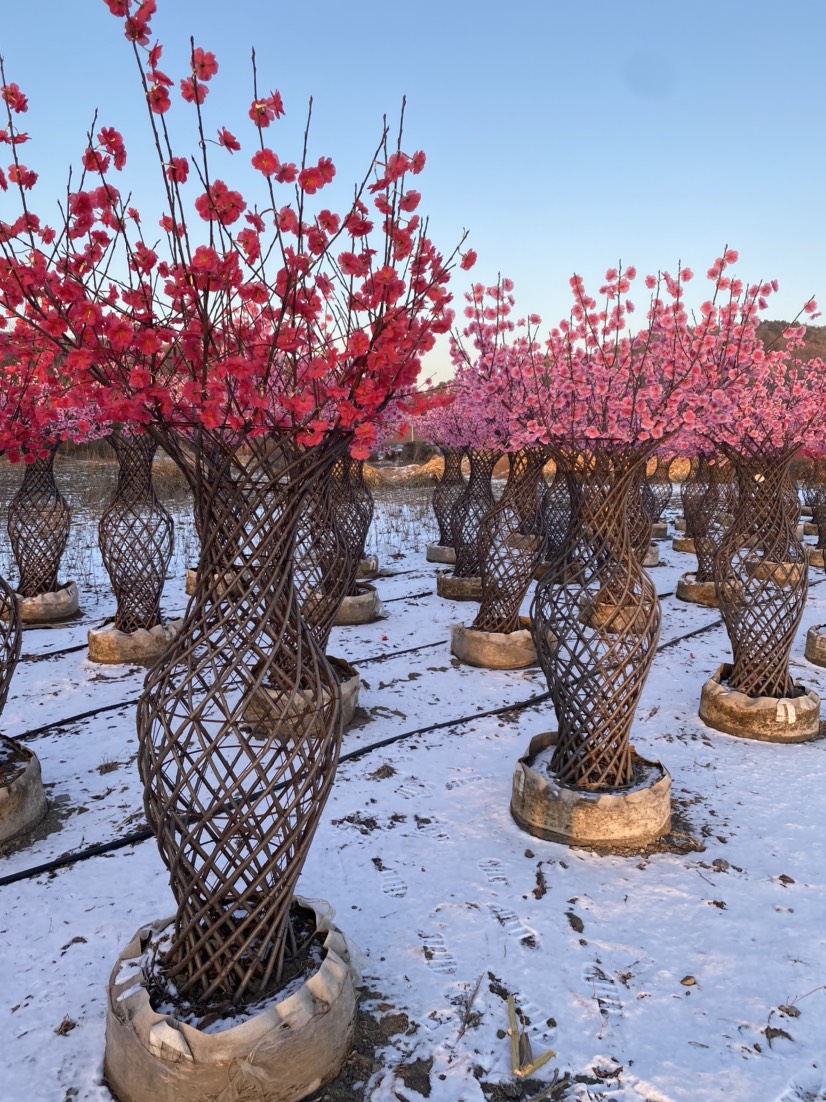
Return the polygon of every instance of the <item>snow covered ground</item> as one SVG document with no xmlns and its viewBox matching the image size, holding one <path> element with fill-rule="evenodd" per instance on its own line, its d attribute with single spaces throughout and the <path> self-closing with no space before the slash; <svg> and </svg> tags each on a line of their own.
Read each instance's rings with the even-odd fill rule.
<svg viewBox="0 0 826 1102">
<path fill-rule="evenodd" d="M 541 671 L 491 672 L 460 666 L 448 652 L 451 623 L 472 621 L 476 608 L 435 597 L 435 567 L 423 561 L 429 531 L 419 529 L 414 510 L 382 502 L 372 540 L 389 574 L 376 582 L 388 617 L 367 627 L 334 629 L 330 652 L 348 659 L 362 672 L 363 725 L 345 734 L 343 761 L 301 880 L 300 893 L 331 901 L 341 927 L 364 953 L 363 971 L 380 1013 L 404 1013 L 416 1027 L 394 1036 L 362 1088 L 369 1102 L 416 1102 L 421 1096 L 398 1069 L 424 1060 L 432 1102 L 479 1102 L 492 1084 L 511 1084 L 506 995 L 523 1015 L 534 1055 L 552 1047 L 557 1053 L 534 1077 L 546 1081 L 569 1072 L 565 1102 L 815 1102 L 826 1097 L 826 740 L 783 747 L 737 740 L 706 728 L 696 716 L 701 684 L 730 653 L 717 611 L 680 603 L 672 596 L 678 575 L 696 561 L 660 543 L 663 565 L 651 571 L 663 600 L 662 643 L 633 728 L 635 745 L 644 756 L 661 759 L 671 773 L 676 816 L 671 844 L 647 856 L 607 857 L 542 841 L 521 832 L 508 814 L 513 767 L 532 735 L 553 725 L 544 682 Z M 0 1100 L 11 1102 L 102 1102 L 112 1097 L 101 1081 L 106 981 L 118 953 L 141 924 L 174 910 L 165 870 L 151 840 L 0 886 Z M 114 611 L 102 574 L 92 563 L 81 599 L 83 621 L 28 631 L 2 723 L 4 734 L 23 738 L 39 755 L 52 808 L 46 828 L 25 848 L 0 855 L 0 878 L 142 827 L 133 713 L 143 674 L 139 667 L 94 667 L 81 648 L 89 625 Z M 794 675 L 826 697 L 826 672 L 803 660 L 805 630 L 826 619 L 826 577 L 812 570 L 810 599 L 795 651 Z M 163 601 L 169 615 L 185 607 L 181 555 Z M 103 704 L 109 710 L 75 720 Z"/>
</svg>

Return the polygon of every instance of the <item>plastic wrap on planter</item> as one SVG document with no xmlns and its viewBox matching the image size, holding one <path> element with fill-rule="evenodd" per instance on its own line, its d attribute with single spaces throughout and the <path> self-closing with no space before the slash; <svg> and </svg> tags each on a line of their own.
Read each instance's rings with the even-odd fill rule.
<svg viewBox="0 0 826 1102">
<path fill-rule="evenodd" d="M 446 564 L 455 564 L 456 558 L 456 550 L 451 546 L 447 546 L 433 543 L 427 546 L 426 555 L 426 561 L 435 563 Z"/>
<path fill-rule="evenodd" d="M 25 623 L 47 623 L 63 620 L 76 614 L 79 609 L 79 597 L 76 583 L 70 581 L 57 589 L 34 597 L 26 597 L 18 596 L 21 620 Z"/>
<path fill-rule="evenodd" d="M 799 695 L 784 698 L 764 697 L 753 697 L 729 688 L 726 682 L 732 671 L 731 664 L 726 663 L 721 665 L 715 673 L 703 686 L 698 716 L 710 727 L 734 736 L 762 741 L 794 743 L 810 740 L 819 734 L 820 716 L 820 700 L 814 692 L 798 685 Z"/>
<path fill-rule="evenodd" d="M 118 1102 L 266 1102 L 298 1102 L 335 1077 L 351 1049 L 355 1017 L 357 974 L 346 939 L 329 918 L 324 903 L 296 898 L 296 902 L 315 911 L 318 930 L 326 931 L 324 959 L 316 972 L 295 992 L 242 1023 L 210 1034 L 152 1009 L 139 962 L 151 938 L 156 938 L 172 920 L 154 923 L 138 931 L 116 962 L 108 986 L 104 1076 Z"/>
<path fill-rule="evenodd" d="M 482 596 L 481 577 L 455 577 L 453 572 L 437 571 L 437 595 L 445 599 L 462 601 L 481 601 Z"/>
<path fill-rule="evenodd" d="M 452 630 L 451 651 L 461 661 L 473 666 L 491 669 L 518 669 L 533 665 L 538 661 L 530 630 L 530 620 L 525 617 L 520 617 L 520 629 L 507 634 L 480 631 L 461 625 L 455 625 Z"/>
<path fill-rule="evenodd" d="M 622 850 L 651 845 L 671 829 L 670 775 L 660 763 L 644 759 L 631 750 L 635 779 L 634 783 L 609 791 L 592 791 L 561 785 L 547 772 L 535 768 L 536 758 L 556 744 L 556 732 L 545 732 L 531 739 L 527 754 L 518 762 L 513 778 L 511 813 L 519 826 L 535 836 L 564 844 L 590 846 L 605 850 Z"/>
<path fill-rule="evenodd" d="M 688 572 L 682 575 L 678 580 L 675 594 L 678 599 L 708 607 L 719 607 L 719 602 L 714 581 L 696 581 L 696 574 Z"/>
<path fill-rule="evenodd" d="M 350 626 L 371 623 L 382 616 L 383 609 L 375 587 L 367 583 L 359 583 L 355 594 L 344 597 L 335 618 L 335 626 Z"/>
<path fill-rule="evenodd" d="M 122 632 L 110 625 L 102 628 L 92 629 L 88 632 L 89 657 L 91 661 L 106 664 L 137 663 L 150 664 L 156 660 L 176 637 L 183 622 L 179 620 L 165 624 L 161 624 L 151 629 L 141 629 L 128 633 Z"/>
<path fill-rule="evenodd" d="M 42 783 L 40 764 L 35 754 L 17 741 L 0 735 L 0 765 L 4 765 L 4 770 L 0 770 L 0 842 L 4 842 L 33 827 L 43 818 L 47 809 L 47 803 Z"/>
</svg>

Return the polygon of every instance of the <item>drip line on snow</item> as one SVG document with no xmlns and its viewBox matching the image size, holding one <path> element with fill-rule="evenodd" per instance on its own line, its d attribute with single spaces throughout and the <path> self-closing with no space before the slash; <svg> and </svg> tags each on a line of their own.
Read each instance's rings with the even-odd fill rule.
<svg viewBox="0 0 826 1102">
<path fill-rule="evenodd" d="M 95 844 L 72 854 L 67 854 L 39 865 L 0 877 L 0 888 L 46 873 L 49 873 L 96 856 L 104 855 L 154 837 L 151 830 L 144 828 L 109 842 Z M 528 699 L 454 719 L 433 724 L 398 734 L 341 755 L 339 759 L 339 765 L 356 760 L 373 751 L 413 737 L 423 735 L 449 727 L 463 725 L 477 720 L 511 711 L 521 710 L 543 702 L 550 698 L 550 693 L 546 691 Z"/>
<path fill-rule="evenodd" d="M 429 725 L 383 739 L 341 755 L 339 759 L 339 764 L 357 760 L 375 751 L 407 739 L 509 712 L 522 710 L 544 702 L 550 698 L 551 692 L 547 691 L 527 699 L 470 715 Z M 109 842 L 95 844 L 73 854 L 68 854 L 36 866 L 0 877 L 0 888 L 46 873 L 50 873 L 96 856 L 101 856 L 135 844 L 139 844 L 155 836 L 147 827 Z M 722 619 L 717 619 L 712 622 L 668 641 L 658 646 L 656 654 L 722 625 Z M 137 701 L 135 700 L 107 706 L 76 716 L 73 720 L 40 728 L 35 732 L 27 732 L 28 736 L 55 726 L 63 726 L 87 717 L 124 707 Z M 400 653 L 407 653 L 441 644 L 426 644 Z M 379 661 L 395 655 L 379 656 L 363 661 Z M 825 577 L 811 584 L 810 589 L 824 583 Z"/>
</svg>

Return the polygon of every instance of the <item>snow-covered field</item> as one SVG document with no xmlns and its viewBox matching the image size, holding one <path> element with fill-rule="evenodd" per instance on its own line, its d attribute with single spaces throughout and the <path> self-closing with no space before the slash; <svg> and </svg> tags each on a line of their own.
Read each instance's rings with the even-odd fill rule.
<svg viewBox="0 0 826 1102">
<path fill-rule="evenodd" d="M 532 735 L 553 726 L 551 713 L 541 671 L 492 672 L 461 666 L 449 654 L 450 625 L 472 620 L 475 608 L 435 597 L 435 567 L 423 561 L 427 538 L 410 506 L 380 505 L 372 541 L 388 574 L 376 582 L 388 617 L 364 628 L 334 628 L 330 650 L 360 668 L 365 723 L 345 735 L 342 763 L 300 884 L 301 894 L 331 901 L 340 925 L 362 951 L 366 986 L 377 998 L 377 1014 L 404 1013 L 416 1027 L 394 1036 L 362 1088 L 370 1102 L 414 1102 L 421 1096 L 396 1069 L 422 1059 L 429 1067 L 430 1102 L 480 1102 L 489 1084 L 511 1084 L 506 995 L 522 1013 L 533 1052 L 557 1051 L 534 1079 L 570 1076 L 565 1102 L 815 1102 L 826 1097 L 826 740 L 782 747 L 742 741 L 709 730 L 696 717 L 701 684 L 729 652 L 718 612 L 680 603 L 672 596 L 678 575 L 696 561 L 660 543 L 663 565 L 651 571 L 663 600 L 662 642 L 633 730 L 640 753 L 662 760 L 672 775 L 676 824 L 669 845 L 647 856 L 607 857 L 542 841 L 521 832 L 508 814 L 512 771 Z M 141 924 L 174 910 L 164 868 L 151 839 L 0 887 L 0 1101 L 7 1102 L 109 1101 L 102 1068 L 106 981 L 118 953 Z M 83 621 L 28 631 L 1 728 L 38 752 L 52 807 L 46 831 L 24 849 L 0 855 L 1 878 L 142 827 L 133 713 L 143 674 L 141 668 L 93 666 L 82 649 L 88 626 L 114 611 L 102 572 L 92 563 L 81 599 Z M 826 619 L 826 578 L 812 570 L 812 587 L 794 658 L 794 675 L 826 697 L 826 673 L 802 658 L 805 630 Z M 163 601 L 169 615 L 185 607 L 181 554 Z"/>
</svg>

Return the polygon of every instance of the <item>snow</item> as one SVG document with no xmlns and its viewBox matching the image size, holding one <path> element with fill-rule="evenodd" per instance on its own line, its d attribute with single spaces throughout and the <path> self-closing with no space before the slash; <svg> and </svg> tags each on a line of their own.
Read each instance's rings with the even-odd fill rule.
<svg viewBox="0 0 826 1102">
<path fill-rule="evenodd" d="M 541 670 L 487 671 L 459 665 L 448 652 L 451 624 L 472 622 L 476 605 L 448 603 L 435 596 L 435 566 L 423 560 L 433 530 L 408 503 L 380 501 L 369 548 L 393 574 L 376 580 L 387 618 L 365 627 L 334 628 L 329 651 L 355 664 L 363 676 L 361 702 L 369 721 L 345 734 L 342 763 L 298 887 L 302 895 L 330 900 L 342 929 L 364 953 L 365 984 L 394 1013 L 405 1012 L 418 1029 L 392 1037 L 364 1091 L 369 1102 L 419 1098 L 394 1070 L 402 1063 L 431 1058 L 431 1102 L 480 1102 L 480 1081 L 511 1084 L 506 994 L 525 1017 L 533 1054 L 557 1050 L 534 1077 L 549 1082 L 555 1069 L 589 1079 L 570 1084 L 569 1102 L 800 1102 L 826 1099 L 826 740 L 786 746 L 748 742 L 713 732 L 696 717 L 700 687 L 730 651 L 717 611 L 680 603 L 672 596 L 678 575 L 696 561 L 660 542 L 662 565 L 651 570 L 664 603 L 660 649 L 632 730 L 637 751 L 664 763 L 673 779 L 675 846 L 643 856 L 604 856 L 539 840 L 520 831 L 508 813 L 513 768 L 532 736 L 554 723 L 548 700 L 496 715 L 479 714 L 542 696 L 546 688 Z M 165 870 L 151 840 L 7 885 L 0 890 L 0 1041 L 7 1059 L 0 1090 L 2 1100 L 110 1102 L 102 1077 L 106 983 L 118 954 L 141 925 L 174 912 Z M 28 628 L 1 729 L 12 737 L 54 724 L 24 741 L 38 753 L 53 810 L 50 833 L 0 858 L 0 878 L 142 827 L 142 797 L 135 766 L 134 704 L 145 672 L 136 666 L 98 667 L 86 661 L 84 650 L 47 654 L 83 644 L 88 627 L 114 611 L 105 576 L 87 548 L 81 619 L 56 628 Z M 826 696 L 826 672 L 802 658 L 806 629 L 826 619 L 826 577 L 813 569 L 811 593 L 793 655 L 793 674 Z M 163 602 L 170 619 L 184 608 L 184 555 L 178 554 Z M 111 710 L 67 725 L 62 721 L 102 705 Z"/>
</svg>

